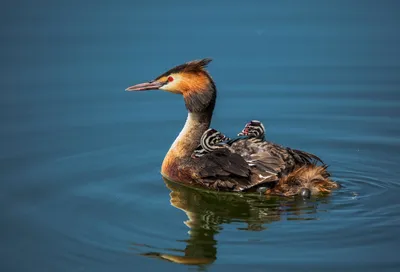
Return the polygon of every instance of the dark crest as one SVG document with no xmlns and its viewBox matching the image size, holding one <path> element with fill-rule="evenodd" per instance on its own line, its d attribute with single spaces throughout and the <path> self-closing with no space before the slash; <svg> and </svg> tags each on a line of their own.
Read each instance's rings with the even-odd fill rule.
<svg viewBox="0 0 400 272">
<path fill-rule="evenodd" d="M 194 60 L 177 66 L 171 69 L 157 77 L 156 80 L 165 76 L 167 76 L 174 73 L 182 72 L 186 72 L 190 73 L 190 72 L 194 73 L 196 72 L 203 71 L 212 60 L 213 59 L 207 58 L 199 60 Z"/>
</svg>

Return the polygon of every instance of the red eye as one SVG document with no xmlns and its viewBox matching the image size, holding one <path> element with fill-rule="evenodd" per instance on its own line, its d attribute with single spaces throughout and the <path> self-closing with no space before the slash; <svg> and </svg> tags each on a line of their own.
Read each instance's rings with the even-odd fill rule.
<svg viewBox="0 0 400 272">
<path fill-rule="evenodd" d="M 175 79 L 173 77 L 169 76 L 167 80 L 170 82 L 171 82 Z"/>
</svg>

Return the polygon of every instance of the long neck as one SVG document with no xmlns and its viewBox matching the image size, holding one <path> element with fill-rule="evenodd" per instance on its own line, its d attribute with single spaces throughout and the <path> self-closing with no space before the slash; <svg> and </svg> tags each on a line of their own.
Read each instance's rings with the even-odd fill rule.
<svg viewBox="0 0 400 272">
<path fill-rule="evenodd" d="M 212 116 L 212 112 L 204 112 L 198 113 L 188 112 L 188 116 L 184 126 L 180 133 L 172 145 L 168 153 L 174 153 L 175 156 L 180 158 L 189 157 L 197 147 L 199 145 L 201 136 L 209 127 L 211 122 Z"/>
<path fill-rule="evenodd" d="M 201 136 L 210 126 L 216 99 L 216 90 L 214 89 L 210 93 L 208 101 L 203 106 L 199 106 L 198 100 L 203 100 L 204 96 L 200 94 L 196 94 L 189 96 L 184 97 L 186 106 L 188 110 L 188 116 L 184 126 L 180 133 L 173 143 L 166 156 L 169 160 L 173 159 L 184 158 L 190 157 L 193 152 L 197 147 L 199 145 Z M 196 107 L 193 106 L 196 104 Z"/>
</svg>

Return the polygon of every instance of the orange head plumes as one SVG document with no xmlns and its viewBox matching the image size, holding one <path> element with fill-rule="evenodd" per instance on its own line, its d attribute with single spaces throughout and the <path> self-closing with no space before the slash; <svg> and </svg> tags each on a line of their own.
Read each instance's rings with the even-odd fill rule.
<svg viewBox="0 0 400 272">
<path fill-rule="evenodd" d="M 138 84 L 127 88 L 126 91 L 131 91 L 156 90 L 158 89 L 183 95 L 187 106 L 188 110 L 194 112 L 202 110 L 215 100 L 216 90 L 215 85 L 211 77 L 205 69 L 207 65 L 212 60 L 207 58 L 205 59 L 191 61 L 173 68 L 159 76 L 156 79 L 149 82 Z"/>
</svg>

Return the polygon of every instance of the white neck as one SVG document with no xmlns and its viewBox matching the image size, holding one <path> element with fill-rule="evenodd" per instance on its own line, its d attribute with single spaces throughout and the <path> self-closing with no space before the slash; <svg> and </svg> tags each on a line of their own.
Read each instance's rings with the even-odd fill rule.
<svg viewBox="0 0 400 272">
<path fill-rule="evenodd" d="M 179 157 L 184 157 L 188 155 L 190 156 L 199 144 L 200 143 L 200 139 L 203 133 L 209 128 L 210 122 L 210 118 L 205 118 L 204 113 L 194 113 L 188 112 L 188 116 L 184 126 L 180 133 L 171 146 L 168 152 L 167 157 L 169 153 L 173 153 Z"/>
</svg>

